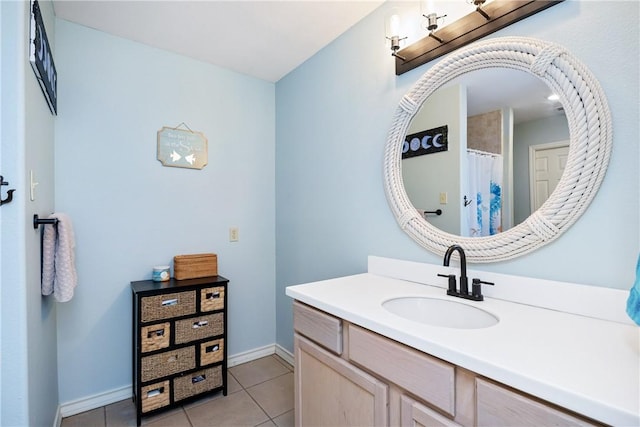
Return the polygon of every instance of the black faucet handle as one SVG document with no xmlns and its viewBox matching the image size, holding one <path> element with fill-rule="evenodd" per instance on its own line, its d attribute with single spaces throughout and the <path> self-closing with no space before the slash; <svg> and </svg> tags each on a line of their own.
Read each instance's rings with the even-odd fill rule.
<svg viewBox="0 0 640 427">
<path fill-rule="evenodd" d="M 456 293 L 457 291 L 456 277 L 455 274 L 447 274 L 449 275 L 443 274 L 437 274 L 437 276 L 442 277 L 448 278 L 448 294 L 452 295 L 451 294 L 451 292 Z"/>
<path fill-rule="evenodd" d="M 474 300 L 481 301 L 484 299 L 482 294 L 481 291 L 481 286 L 482 284 L 487 285 L 495 285 L 495 284 L 491 282 L 483 281 L 477 278 L 473 278 L 475 279 L 472 279 L 472 296 Z"/>
</svg>

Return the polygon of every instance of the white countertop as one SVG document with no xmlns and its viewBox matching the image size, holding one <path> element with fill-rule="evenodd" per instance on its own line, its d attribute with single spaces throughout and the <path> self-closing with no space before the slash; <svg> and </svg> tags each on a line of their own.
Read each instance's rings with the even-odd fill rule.
<svg viewBox="0 0 640 427">
<path fill-rule="evenodd" d="M 353 323 L 457 365 L 599 421 L 616 426 L 640 426 L 640 329 L 634 325 L 599 319 L 487 297 L 480 303 L 447 296 L 443 288 L 367 273 L 287 287 L 286 295 Z M 383 301 L 402 296 L 433 296 L 480 307 L 501 319 L 497 325 L 482 329 L 456 329 L 430 326 L 399 317 L 382 308 Z"/>
</svg>

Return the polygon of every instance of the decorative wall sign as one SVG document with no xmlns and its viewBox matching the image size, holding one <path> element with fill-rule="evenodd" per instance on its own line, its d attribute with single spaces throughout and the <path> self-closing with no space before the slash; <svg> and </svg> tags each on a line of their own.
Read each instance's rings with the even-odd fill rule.
<svg viewBox="0 0 640 427">
<path fill-rule="evenodd" d="M 208 162 L 208 142 L 205 136 L 200 132 L 194 132 L 183 123 L 177 127 L 164 127 L 157 132 L 157 159 L 165 166 L 198 169 L 202 169 Z M 183 124 L 188 130 L 179 129 Z"/>
<path fill-rule="evenodd" d="M 52 54 L 46 33 L 39 5 L 37 0 L 33 0 L 30 5 L 30 32 L 29 55 L 29 61 L 39 83 L 50 110 L 54 115 L 57 114 L 57 74 Z"/>
<path fill-rule="evenodd" d="M 406 136 L 402 148 L 402 159 L 409 158 L 432 153 L 444 151 L 448 151 L 448 126 L 447 125 L 411 134 Z"/>
</svg>

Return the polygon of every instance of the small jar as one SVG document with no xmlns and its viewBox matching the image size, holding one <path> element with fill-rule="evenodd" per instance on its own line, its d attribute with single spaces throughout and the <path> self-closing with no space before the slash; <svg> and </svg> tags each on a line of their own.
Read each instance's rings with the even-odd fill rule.
<svg viewBox="0 0 640 427">
<path fill-rule="evenodd" d="M 153 266 L 152 280 L 158 282 L 164 281 L 168 281 L 170 278 L 170 267 L 168 266 L 155 266 L 154 268 Z"/>
</svg>

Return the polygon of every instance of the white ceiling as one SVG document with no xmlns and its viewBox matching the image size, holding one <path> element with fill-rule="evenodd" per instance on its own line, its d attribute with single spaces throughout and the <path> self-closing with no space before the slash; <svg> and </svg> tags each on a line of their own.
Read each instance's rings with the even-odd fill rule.
<svg viewBox="0 0 640 427">
<path fill-rule="evenodd" d="M 507 107 L 512 108 L 514 115 L 514 124 L 565 114 L 560 101 L 550 101 L 547 97 L 554 92 L 543 81 L 532 74 L 518 70 L 506 68 L 485 68 L 487 69 L 476 70 L 452 80 L 450 84 L 461 84 L 466 87 L 467 97 L 467 114 L 471 116 L 501 109 Z"/>
<path fill-rule="evenodd" d="M 146 0 L 128 1 L 106 0 L 100 1 L 54 0 L 54 9 L 57 17 L 114 35 L 187 56 L 274 83 L 297 67 L 382 4 L 384 0 L 285 0 L 271 1 L 233 0 L 229 1 L 213 0 L 185 1 Z"/>
<path fill-rule="evenodd" d="M 334 40 L 386 0 L 143 0 L 54 0 L 54 9 L 57 17 L 118 36 L 177 53 L 271 82 L 276 82 Z M 468 112 L 472 115 L 508 106 L 514 108 L 517 123 L 562 113 L 558 102 L 550 102 L 545 98 L 551 93 L 543 82 L 523 72 L 493 70 L 477 71 L 461 78 L 461 82 L 467 87 L 469 97 Z"/>
</svg>

